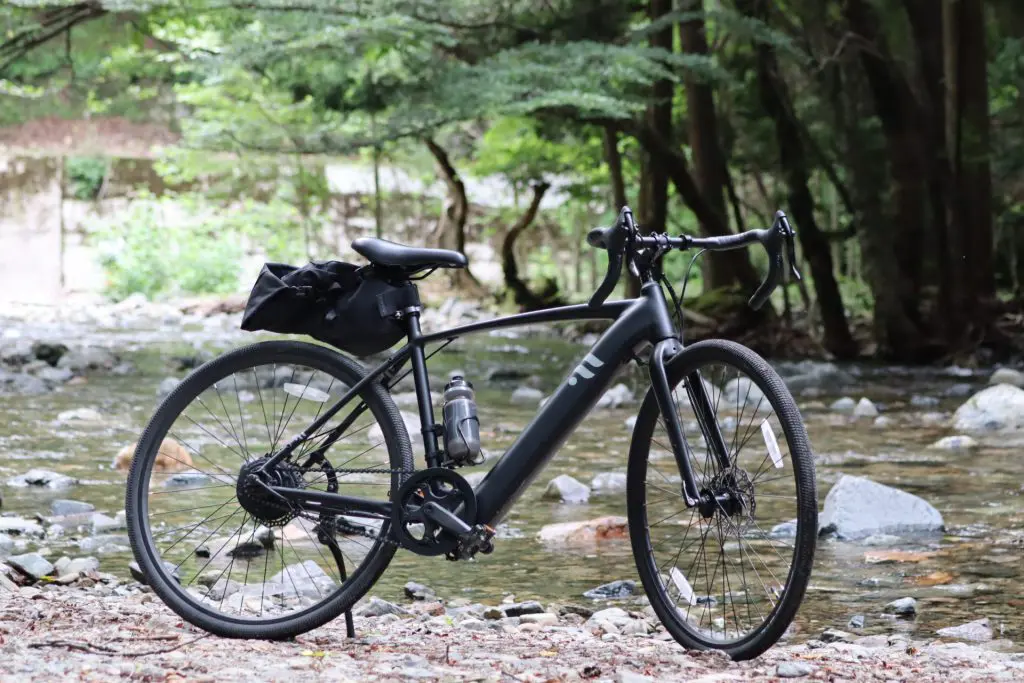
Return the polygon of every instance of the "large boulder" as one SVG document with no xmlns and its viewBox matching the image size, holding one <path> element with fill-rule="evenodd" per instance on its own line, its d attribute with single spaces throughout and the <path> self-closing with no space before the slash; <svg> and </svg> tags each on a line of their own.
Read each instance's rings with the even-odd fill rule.
<svg viewBox="0 0 1024 683">
<path fill-rule="evenodd" d="M 1024 431 L 1024 389 L 1008 384 L 999 384 L 985 389 L 975 394 L 954 413 L 952 427 L 958 431 L 971 432 Z"/>
<path fill-rule="evenodd" d="M 831 532 L 844 539 L 860 539 L 876 534 L 919 533 L 941 531 L 944 524 L 942 516 L 931 504 L 915 495 L 860 477 L 842 476 L 828 493 L 819 521 L 822 532 Z"/>
<path fill-rule="evenodd" d="M 1024 388 L 1024 372 L 1010 368 L 998 368 L 989 379 L 989 385 L 1009 384 L 1020 388 Z"/>
</svg>

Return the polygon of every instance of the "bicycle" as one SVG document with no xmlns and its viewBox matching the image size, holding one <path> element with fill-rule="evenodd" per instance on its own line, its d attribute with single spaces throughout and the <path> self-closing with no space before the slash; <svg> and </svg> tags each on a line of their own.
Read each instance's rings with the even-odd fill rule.
<svg viewBox="0 0 1024 683">
<path fill-rule="evenodd" d="M 141 437 L 130 472 L 125 504 L 133 553 L 155 593 L 182 618 L 219 636 L 273 639 L 291 637 L 322 625 L 350 609 L 381 576 L 398 548 L 460 561 L 494 550 L 495 527 L 592 408 L 621 367 L 634 360 L 647 366 L 651 384 L 637 414 L 627 461 L 627 526 L 641 584 L 663 626 L 685 648 L 722 650 L 735 659 L 754 658 L 776 642 L 792 622 L 808 585 L 817 536 L 817 501 L 811 448 L 796 403 L 775 370 L 754 352 L 730 341 L 714 340 L 683 345 L 680 301 L 660 269 L 661 258 L 672 250 L 727 250 L 760 243 L 769 255 L 769 272 L 749 303 L 760 308 L 781 280 L 786 246 L 792 274 L 797 278 L 792 229 L 781 211 L 770 229 L 706 238 L 641 233 L 626 206 L 612 226 L 590 231 L 587 242 L 608 252 L 608 273 L 589 303 L 523 313 L 425 334 L 420 330 L 420 305 L 414 280 L 440 268 L 464 268 L 467 259 L 459 252 L 408 247 L 377 239 L 357 239 L 352 246 L 370 265 L 321 264 L 305 285 L 271 290 L 250 299 L 258 309 L 283 291 L 316 308 L 345 339 L 320 336 L 367 349 L 393 344 L 398 333 L 407 343 L 371 370 L 326 346 L 296 341 L 265 341 L 227 353 L 195 370 L 161 404 Z M 479 459 L 479 426 L 469 384 L 453 380 L 446 389 L 443 422 L 435 421 L 425 345 L 451 342 L 463 335 L 530 323 L 606 319 L 612 323 L 475 489 L 456 470 Z M 411 371 L 415 387 L 425 469 L 414 466 L 413 439 L 388 390 Z M 184 473 L 153 467 L 162 442 L 170 437 L 189 450 L 194 469 Z M 642 283 L 639 298 L 607 302 L 625 262 Z M 282 303 L 265 327 L 301 331 L 303 321 Z M 675 325 L 662 284 L 669 289 L 679 325 Z M 268 282 L 290 277 L 268 266 Z M 736 416 L 719 420 L 719 408 L 735 407 Z M 753 438 L 752 456 L 740 456 Z"/>
</svg>

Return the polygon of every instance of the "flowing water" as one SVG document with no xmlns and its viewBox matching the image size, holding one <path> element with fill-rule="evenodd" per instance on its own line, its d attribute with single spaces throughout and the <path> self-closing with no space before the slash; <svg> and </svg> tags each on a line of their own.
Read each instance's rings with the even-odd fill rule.
<svg viewBox="0 0 1024 683">
<path fill-rule="evenodd" d="M 822 386 L 811 396 L 797 396 L 816 455 L 820 503 L 841 473 L 865 476 L 924 497 L 941 511 L 946 521 L 946 534 L 897 541 L 882 547 L 824 539 L 819 544 L 811 586 L 797 620 L 797 637 L 810 637 L 831 626 L 845 629 L 850 615 L 866 615 L 865 633 L 911 630 L 925 638 L 938 628 L 988 616 L 998 636 L 1016 640 L 1024 625 L 1019 592 L 1024 516 L 1020 484 L 1024 463 L 1017 450 L 988 445 L 968 453 L 929 449 L 928 445 L 948 433 L 948 415 L 966 398 L 949 396 L 952 386 L 966 383 L 980 389 L 985 377 L 934 370 L 850 367 L 856 383 L 846 388 Z M 549 602 L 589 602 L 581 593 L 607 581 L 636 578 L 628 540 L 610 540 L 588 548 L 554 548 L 540 544 L 535 535 L 546 524 L 625 514 L 625 494 L 592 495 L 588 504 L 570 505 L 543 499 L 544 486 L 554 476 L 566 473 L 587 484 L 599 472 L 625 472 L 631 431 L 626 422 L 638 409 L 639 402 L 592 413 L 515 507 L 493 555 L 456 563 L 400 552 L 372 594 L 397 599 L 405 582 L 413 579 L 433 587 L 441 596 L 494 603 L 506 595 Z M 119 335 L 132 340 L 138 373 L 129 377 L 90 375 L 87 382 L 41 396 L 0 397 L 0 481 L 38 466 L 74 476 L 80 484 L 64 491 L 4 486 L 3 512 L 26 516 L 47 515 L 53 498 L 69 498 L 89 502 L 111 517 L 124 506 L 125 474 L 112 468 L 114 454 L 137 439 L 158 401 L 155 388 L 168 373 L 168 360 L 204 340 L 218 339 L 219 349 L 242 342 L 242 336 L 178 329 L 172 324 L 144 335 L 136 329 Z M 483 334 L 462 341 L 429 361 L 431 376 L 441 379 L 457 369 L 475 384 L 485 448 L 494 455 L 505 451 L 536 410 L 509 401 L 517 384 L 531 381 L 546 394 L 556 388 L 583 354 L 583 346 L 554 337 L 509 338 Z M 881 408 L 889 424 L 881 426 L 829 412 L 827 406 L 840 395 L 867 396 Z M 918 598 L 918 619 L 898 622 L 880 616 L 886 602 L 905 596 Z M 62 554 L 89 555 L 75 544 L 85 533 L 71 529 L 66 536 L 42 544 L 52 561 Z M 126 575 L 130 555 L 115 544 L 101 558 L 101 570 Z M 62 410 L 95 408 L 101 420 L 57 419 Z M 508 382 L 485 380 L 495 369 L 513 370 L 524 378 Z M 631 368 L 621 377 L 639 396 L 643 375 Z M 938 398 L 938 404 L 916 407 L 913 396 Z M 910 551 L 897 562 L 887 562 L 887 551 Z M 487 471 L 488 464 L 461 472 Z M 108 332 L 107 340 L 118 340 L 119 332 Z"/>
</svg>

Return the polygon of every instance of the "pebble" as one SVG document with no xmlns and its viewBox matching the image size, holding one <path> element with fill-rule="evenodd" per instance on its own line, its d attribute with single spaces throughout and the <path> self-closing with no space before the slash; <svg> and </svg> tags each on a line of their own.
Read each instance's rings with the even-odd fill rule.
<svg viewBox="0 0 1024 683">
<path fill-rule="evenodd" d="M 905 597 L 893 601 L 887 604 L 883 611 L 888 614 L 894 614 L 900 617 L 913 618 L 916 614 L 916 609 L 917 603 L 915 599 L 911 597 Z"/>
<path fill-rule="evenodd" d="M 804 662 L 784 662 L 779 664 L 776 669 L 776 675 L 782 678 L 797 678 L 811 675 L 817 670 L 814 665 Z"/>
<path fill-rule="evenodd" d="M 540 613 L 528 613 L 520 616 L 520 624 L 526 624 L 553 625 L 558 625 L 558 617 L 554 614 L 546 612 Z"/>
<path fill-rule="evenodd" d="M 851 397 L 843 397 L 830 404 L 830 410 L 834 412 L 849 414 L 853 414 L 853 413 L 857 406 L 857 402 Z"/>
<path fill-rule="evenodd" d="M 88 513 L 95 510 L 95 506 L 89 503 L 80 501 L 65 499 L 57 499 L 51 502 L 51 511 L 53 515 L 60 516 Z"/>
<path fill-rule="evenodd" d="M 853 415 L 856 417 L 873 418 L 878 417 L 879 412 L 875 405 L 870 400 L 865 397 L 862 397 L 853 410 Z"/>
<path fill-rule="evenodd" d="M 6 559 L 7 564 L 13 567 L 26 576 L 38 580 L 50 574 L 54 571 L 54 565 L 48 561 L 38 553 L 27 553 L 20 555 L 12 556 Z"/>
<path fill-rule="evenodd" d="M 865 623 L 865 619 L 864 615 L 855 615 L 850 618 L 848 623 L 848 627 L 854 629 L 862 629 Z"/>
</svg>

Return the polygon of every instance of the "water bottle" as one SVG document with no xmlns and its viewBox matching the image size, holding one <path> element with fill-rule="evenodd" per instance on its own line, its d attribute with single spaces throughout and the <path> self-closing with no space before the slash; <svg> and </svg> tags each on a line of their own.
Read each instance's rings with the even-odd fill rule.
<svg viewBox="0 0 1024 683">
<path fill-rule="evenodd" d="M 475 463 L 481 452 L 479 423 L 472 385 L 461 376 L 455 375 L 444 388 L 443 400 L 444 443 L 448 458 L 460 465 Z"/>
</svg>

